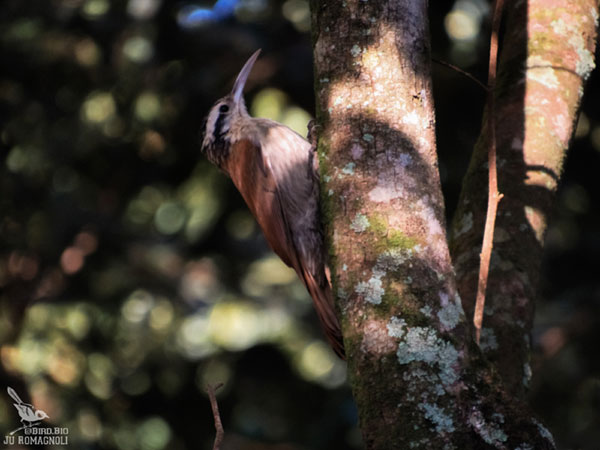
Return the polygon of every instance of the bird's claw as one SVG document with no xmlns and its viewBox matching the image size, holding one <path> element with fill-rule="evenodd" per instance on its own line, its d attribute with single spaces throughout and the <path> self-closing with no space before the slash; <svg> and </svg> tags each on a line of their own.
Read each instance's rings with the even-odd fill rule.
<svg viewBox="0 0 600 450">
<path fill-rule="evenodd" d="M 315 119 L 311 119 L 308 123 L 307 127 L 308 129 L 307 139 L 311 144 L 312 151 L 315 152 L 317 148 L 318 140 L 318 136 L 321 127 L 317 124 Z"/>
</svg>

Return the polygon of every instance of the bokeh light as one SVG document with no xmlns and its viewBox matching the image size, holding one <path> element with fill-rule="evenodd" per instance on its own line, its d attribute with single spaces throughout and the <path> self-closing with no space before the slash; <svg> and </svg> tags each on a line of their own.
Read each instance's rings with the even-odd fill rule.
<svg viewBox="0 0 600 450">
<path fill-rule="evenodd" d="M 279 285 L 285 285 L 296 281 L 297 277 L 295 271 L 284 264 L 280 259 L 273 255 L 254 262 L 249 268 L 246 276 L 242 282 L 242 287 L 246 295 L 259 297 L 260 296 L 265 296 L 271 287 Z"/>
<path fill-rule="evenodd" d="M 478 0 L 456 0 L 450 12 L 448 12 L 444 19 L 444 27 L 448 37 L 450 38 L 452 45 L 450 53 L 452 60 L 462 66 L 467 66 L 472 64 L 476 61 L 475 51 L 482 29 L 482 23 L 489 13 L 489 6 L 486 1 Z"/>
<path fill-rule="evenodd" d="M 140 443 L 140 448 L 143 450 L 160 450 L 166 447 L 171 437 L 171 429 L 167 422 L 160 417 L 151 417 L 144 421 L 137 430 L 136 436 Z"/>
<path fill-rule="evenodd" d="M 108 121 L 109 119 L 113 117 L 116 112 L 116 104 L 111 93 L 107 92 L 93 92 L 88 97 L 82 106 L 82 113 L 84 120 L 93 124 L 101 124 Z"/>
<path fill-rule="evenodd" d="M 291 22 L 298 31 L 307 32 L 310 30 L 310 12 L 308 0 L 286 0 L 282 6 L 282 13 L 285 18 Z"/>
<path fill-rule="evenodd" d="M 137 118 L 141 121 L 146 122 L 150 122 L 158 118 L 161 110 L 161 104 L 159 99 L 156 93 L 152 92 L 142 92 L 138 97 L 136 101 L 135 108 L 135 114 Z"/>
<path fill-rule="evenodd" d="M 69 447 L 87 449 L 158 449 L 211 448 L 215 425 L 204 389 L 207 383 L 226 383 L 218 393 L 225 428 L 240 450 L 262 446 L 347 450 L 362 449 L 355 411 L 346 382 L 346 368 L 325 343 L 310 298 L 296 273 L 272 254 L 254 219 L 230 180 L 208 162 L 199 149 L 200 124 L 215 100 L 229 90 L 243 61 L 257 48 L 264 49 L 245 94 L 251 114 L 282 122 L 304 137 L 314 104 L 310 38 L 310 6 L 308 0 L 236 0 L 171 2 L 162 0 L 34 0 L 1 2 L 0 43 L 4 63 L 0 81 L 0 142 L 3 148 L 0 212 L 0 366 L 6 383 L 51 416 L 50 426 L 69 427 Z M 544 269 L 533 368 L 532 395 L 543 399 L 543 411 L 561 423 L 577 424 L 561 434 L 573 446 L 598 443 L 594 403 L 597 371 L 584 346 L 597 341 L 597 278 L 594 252 L 597 247 L 598 202 L 594 171 L 600 151 L 600 129 L 592 76 L 589 104 L 584 101 L 574 144 L 546 239 L 548 254 Z M 444 168 L 444 193 L 455 200 L 481 118 L 481 106 L 464 100 L 485 97 L 445 80 L 434 79 L 440 166 Z M 432 5 L 432 43 L 435 55 L 481 75 L 485 71 L 488 37 L 484 35 L 490 11 L 486 0 L 457 0 L 442 11 Z M 7 395 L 0 395 L 0 422 L 13 430 L 19 425 L 19 416 Z M 561 396 L 554 409 L 549 406 L 548 384 Z M 540 219 L 530 207 L 523 221 Z"/>
<path fill-rule="evenodd" d="M 91 20 L 96 20 L 100 18 L 108 12 L 110 8 L 110 2 L 107 0 L 85 0 L 81 11 L 84 17 Z"/>
<path fill-rule="evenodd" d="M 140 35 L 134 35 L 127 39 L 124 44 L 122 51 L 126 58 L 135 63 L 144 63 L 150 60 L 154 53 L 153 43 L 146 36 Z"/>
<path fill-rule="evenodd" d="M 162 0 L 129 0 L 127 4 L 127 12 L 137 20 L 148 20 L 152 18 L 157 12 L 160 6 L 161 6 Z"/>
<path fill-rule="evenodd" d="M 250 110 L 253 116 L 266 118 L 277 121 L 284 124 L 292 129 L 302 136 L 306 136 L 307 132 L 307 125 L 311 118 L 310 114 L 301 108 L 290 104 L 289 100 L 284 92 L 274 88 L 266 88 L 255 94 Z"/>
<path fill-rule="evenodd" d="M 209 24 L 209 23 L 226 19 L 232 16 L 238 3 L 238 0 L 217 0 L 211 8 L 199 7 L 195 5 L 187 5 L 181 8 L 179 11 L 177 19 L 180 26 L 184 28 L 191 28 L 198 27 Z"/>
</svg>

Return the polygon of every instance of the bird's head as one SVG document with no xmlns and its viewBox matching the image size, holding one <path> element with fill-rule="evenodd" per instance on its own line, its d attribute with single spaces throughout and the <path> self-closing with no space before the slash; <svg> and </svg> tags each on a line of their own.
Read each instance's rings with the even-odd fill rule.
<svg viewBox="0 0 600 450">
<path fill-rule="evenodd" d="M 42 419 L 49 418 L 49 417 L 46 412 L 45 412 L 42 410 L 36 410 L 35 415 L 38 419 Z"/>
<path fill-rule="evenodd" d="M 229 94 L 218 100 L 207 115 L 203 128 L 202 151 L 206 153 L 209 160 L 219 166 L 228 155 L 231 137 L 229 135 L 231 128 L 231 124 L 238 119 L 248 117 L 243 95 L 243 90 L 253 66 L 259 55 L 261 50 L 259 49 L 250 57 L 241 70 L 237 77 L 232 90 Z"/>
</svg>

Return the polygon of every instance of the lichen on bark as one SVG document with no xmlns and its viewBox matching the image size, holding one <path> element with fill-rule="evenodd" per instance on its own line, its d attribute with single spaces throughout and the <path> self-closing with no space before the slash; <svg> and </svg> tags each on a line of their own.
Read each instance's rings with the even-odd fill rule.
<svg viewBox="0 0 600 450">
<path fill-rule="evenodd" d="M 475 346 L 457 289 L 445 234 L 444 209 L 437 167 L 433 105 L 431 92 L 426 2 L 368 0 L 327 3 L 311 0 L 318 123 L 321 129 L 318 147 L 321 176 L 321 195 L 332 276 L 348 359 L 349 377 L 359 412 L 364 441 L 368 449 L 407 448 L 515 448 L 525 445 L 546 450 L 555 446 L 522 401 L 508 396 L 497 374 Z M 470 235 L 477 224 L 474 213 L 466 211 L 460 222 L 459 234 Z M 486 346 L 496 346 L 500 337 L 486 331 Z"/>
<path fill-rule="evenodd" d="M 499 370 L 506 386 L 513 395 L 525 397 L 531 375 L 529 362 L 530 338 L 544 238 L 568 146 L 573 133 L 585 80 L 594 66 L 593 54 L 596 41 L 597 1 L 585 0 L 570 3 L 568 8 L 558 1 L 532 0 L 515 3 L 514 7 L 506 8 L 507 24 L 500 63 L 496 98 L 497 150 L 499 169 L 499 191 L 505 195 L 499 205 L 482 336 L 482 349 Z M 460 201 L 453 220 L 450 244 L 459 289 L 467 315 L 472 314 L 476 288 L 487 193 L 487 175 L 486 162 L 488 130 L 484 127 L 475 148 L 470 166 L 464 180 Z"/>
</svg>

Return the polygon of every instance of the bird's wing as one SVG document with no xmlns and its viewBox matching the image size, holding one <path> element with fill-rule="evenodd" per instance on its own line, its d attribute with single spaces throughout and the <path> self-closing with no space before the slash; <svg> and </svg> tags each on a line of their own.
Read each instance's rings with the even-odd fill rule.
<svg viewBox="0 0 600 450">
<path fill-rule="evenodd" d="M 225 163 L 227 172 L 243 197 L 249 208 L 259 224 L 269 244 L 274 251 L 287 265 L 295 268 L 298 264 L 295 253 L 290 253 L 289 249 L 293 246 L 292 239 L 283 214 L 278 195 L 277 186 L 267 163 L 263 158 L 260 148 L 248 140 L 241 140 L 235 143 L 235 149 Z"/>
<path fill-rule="evenodd" d="M 33 410 L 24 404 L 21 404 L 13 403 L 18 412 L 20 417 L 24 420 L 29 421 L 34 421 L 38 420 L 33 412 Z"/>
<path fill-rule="evenodd" d="M 344 358 L 341 330 L 335 313 L 332 293 L 324 272 L 323 250 L 320 236 L 311 242 L 319 230 L 313 230 L 309 233 L 301 233 L 310 242 L 299 241 L 298 236 L 304 227 L 313 228 L 318 226 L 315 222 L 315 210 L 307 211 L 307 204 L 312 208 L 318 208 L 317 204 L 309 204 L 318 201 L 312 171 L 308 164 L 309 143 L 291 130 L 279 126 L 268 128 L 282 135 L 268 136 L 277 143 L 276 148 L 259 146 L 248 140 L 242 140 L 235 143 L 235 149 L 227 162 L 227 171 L 257 220 L 269 244 L 276 254 L 289 266 L 293 267 L 306 286 L 313 300 L 317 313 L 329 342 L 338 355 Z M 301 146 L 300 150 L 291 146 Z M 281 152 L 277 156 L 272 152 Z"/>
<path fill-rule="evenodd" d="M 266 143 L 262 148 L 263 157 L 270 169 L 278 192 L 278 199 L 285 207 L 281 207 L 282 215 L 291 235 L 294 252 L 299 263 L 294 268 L 306 286 L 311 296 L 323 329 L 333 349 L 340 357 L 344 358 L 344 347 L 339 322 L 335 313 L 334 300 L 329 282 L 325 274 L 325 252 L 319 214 L 319 186 L 318 176 L 313 165 L 313 150 L 309 142 L 289 128 L 278 124 L 278 126 L 269 128 Z"/>
</svg>

